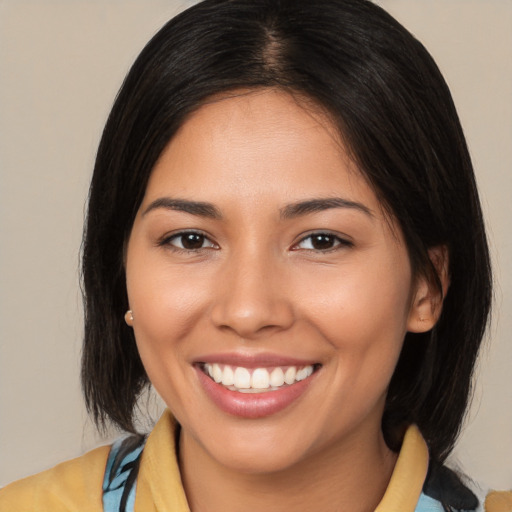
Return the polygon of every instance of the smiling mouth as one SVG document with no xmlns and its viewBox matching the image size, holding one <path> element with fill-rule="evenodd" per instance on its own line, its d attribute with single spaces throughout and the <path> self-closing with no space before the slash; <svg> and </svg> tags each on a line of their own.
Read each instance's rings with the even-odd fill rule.
<svg viewBox="0 0 512 512">
<path fill-rule="evenodd" d="M 321 365 L 316 364 L 303 366 L 280 366 L 269 368 L 264 367 L 260 368 L 248 368 L 215 363 L 203 363 L 199 366 L 203 372 L 215 382 L 232 391 L 236 391 L 242 393 L 262 393 L 276 391 L 292 385 L 296 383 L 304 380 L 311 376 Z"/>
</svg>

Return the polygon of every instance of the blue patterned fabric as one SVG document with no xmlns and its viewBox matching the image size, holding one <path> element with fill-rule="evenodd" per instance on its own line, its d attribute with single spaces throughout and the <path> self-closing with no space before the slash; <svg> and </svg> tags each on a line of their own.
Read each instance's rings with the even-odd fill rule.
<svg viewBox="0 0 512 512">
<path fill-rule="evenodd" d="M 103 485 L 103 508 L 105 512 L 133 512 L 135 501 L 136 477 L 138 468 L 138 464 L 144 446 L 144 442 L 127 445 L 128 439 L 119 439 L 113 444 L 108 458 Z"/>
</svg>

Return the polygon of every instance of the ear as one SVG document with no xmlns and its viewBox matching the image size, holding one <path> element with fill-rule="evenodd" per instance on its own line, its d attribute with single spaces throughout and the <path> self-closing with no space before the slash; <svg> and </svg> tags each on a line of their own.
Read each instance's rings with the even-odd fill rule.
<svg viewBox="0 0 512 512">
<path fill-rule="evenodd" d="M 449 273 L 449 256 L 447 246 L 438 246 L 428 250 L 429 257 L 437 274 L 438 279 L 441 284 L 441 291 L 433 279 L 426 275 L 422 275 L 418 277 L 409 314 L 408 325 L 408 331 L 419 333 L 426 332 L 433 328 L 441 315 L 443 302 L 449 287 L 450 282 Z"/>
</svg>

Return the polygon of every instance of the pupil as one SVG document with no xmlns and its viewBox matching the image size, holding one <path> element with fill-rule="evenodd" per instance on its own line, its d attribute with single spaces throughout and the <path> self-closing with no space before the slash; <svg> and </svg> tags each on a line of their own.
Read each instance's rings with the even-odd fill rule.
<svg viewBox="0 0 512 512">
<path fill-rule="evenodd" d="M 199 234 L 194 233 L 190 233 L 182 236 L 182 244 L 185 249 L 198 249 L 202 247 L 204 242 L 204 236 Z"/>
<path fill-rule="evenodd" d="M 322 250 L 329 249 L 333 247 L 333 237 L 329 235 L 326 235 L 321 234 L 317 235 L 314 235 L 312 239 L 312 244 L 314 248 L 318 250 Z"/>
</svg>

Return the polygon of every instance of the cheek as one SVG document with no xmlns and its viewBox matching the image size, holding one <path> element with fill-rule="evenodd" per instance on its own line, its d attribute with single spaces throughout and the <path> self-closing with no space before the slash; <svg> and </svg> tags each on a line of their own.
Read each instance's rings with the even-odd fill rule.
<svg viewBox="0 0 512 512">
<path fill-rule="evenodd" d="M 163 338 L 169 339 L 171 329 L 173 339 L 181 339 L 195 322 L 209 293 L 199 272 L 191 272 L 169 262 L 163 249 L 148 248 L 138 240 L 129 246 L 127 261 L 126 278 L 129 303 L 135 318 L 134 324 L 135 332 L 139 331 L 157 340 Z"/>
<path fill-rule="evenodd" d="M 135 333 L 145 334 L 155 341 L 161 340 L 168 342 L 172 340 L 178 341 L 185 337 L 190 328 L 194 323 L 200 310 L 201 298 L 198 294 L 191 291 L 189 287 L 180 286 L 175 280 L 165 280 L 160 277 L 153 282 L 147 281 L 139 287 L 136 282 L 131 288 L 129 294 L 130 305 L 134 313 L 135 320 L 134 325 Z"/>
<path fill-rule="evenodd" d="M 322 318 L 325 325 L 342 326 L 343 330 L 355 331 L 363 334 L 381 326 L 387 325 L 391 328 L 396 327 L 401 330 L 405 327 L 409 309 L 410 283 L 410 278 L 402 273 L 386 273 L 384 267 L 377 270 L 370 267 L 366 268 L 334 272 L 330 275 L 322 278 L 305 279 L 298 283 L 299 289 L 296 294 L 303 297 L 304 310 L 311 312 L 311 317 Z"/>
<path fill-rule="evenodd" d="M 297 295 L 305 298 L 302 304 L 302 315 L 313 328 L 321 332 L 323 337 L 338 352 L 340 364 L 347 366 L 347 371 L 356 376 L 363 375 L 362 368 L 368 368 L 367 373 L 375 372 L 392 373 L 400 352 L 406 332 L 409 312 L 411 278 L 407 260 L 400 259 L 401 263 L 397 264 L 390 258 L 380 260 L 361 267 L 355 265 L 345 269 L 339 269 L 330 275 L 317 276 L 312 279 L 304 279 L 298 285 Z M 326 275 L 328 269 L 322 269 Z"/>
<path fill-rule="evenodd" d="M 381 415 L 387 390 L 401 351 L 406 331 L 409 293 L 409 280 L 396 273 L 389 273 L 382 266 L 379 271 L 368 268 L 363 271 L 340 272 L 339 279 L 322 280 L 323 284 L 304 306 L 303 318 L 307 318 L 309 332 L 320 332 L 322 337 L 330 345 L 332 357 L 328 359 L 332 390 L 330 405 L 333 416 L 333 424 L 337 424 L 335 418 L 352 418 L 355 423 L 376 411 Z M 304 283 L 305 289 L 313 290 L 314 286 Z"/>
<path fill-rule="evenodd" d="M 184 386 L 190 379 L 190 366 L 186 364 L 189 347 L 190 334 L 201 321 L 209 292 L 206 288 L 198 286 L 199 276 L 195 279 L 188 278 L 160 260 L 148 258 L 147 252 L 142 259 L 134 250 L 127 266 L 127 286 L 129 302 L 134 316 L 133 329 L 139 353 L 147 374 L 152 384 L 168 405 L 172 405 L 175 414 L 186 407 L 182 400 Z"/>
<path fill-rule="evenodd" d="M 170 266 L 160 258 L 149 258 L 147 253 L 143 256 L 134 249 L 129 255 L 127 267 L 127 288 L 130 307 L 134 316 L 133 328 L 138 350 L 149 377 L 155 387 L 161 394 L 167 387 L 165 383 L 169 378 L 183 379 L 182 368 L 179 362 L 186 358 L 187 350 L 187 338 L 201 321 L 209 292 L 206 287 L 199 286 L 200 276 L 191 279 Z"/>
</svg>

